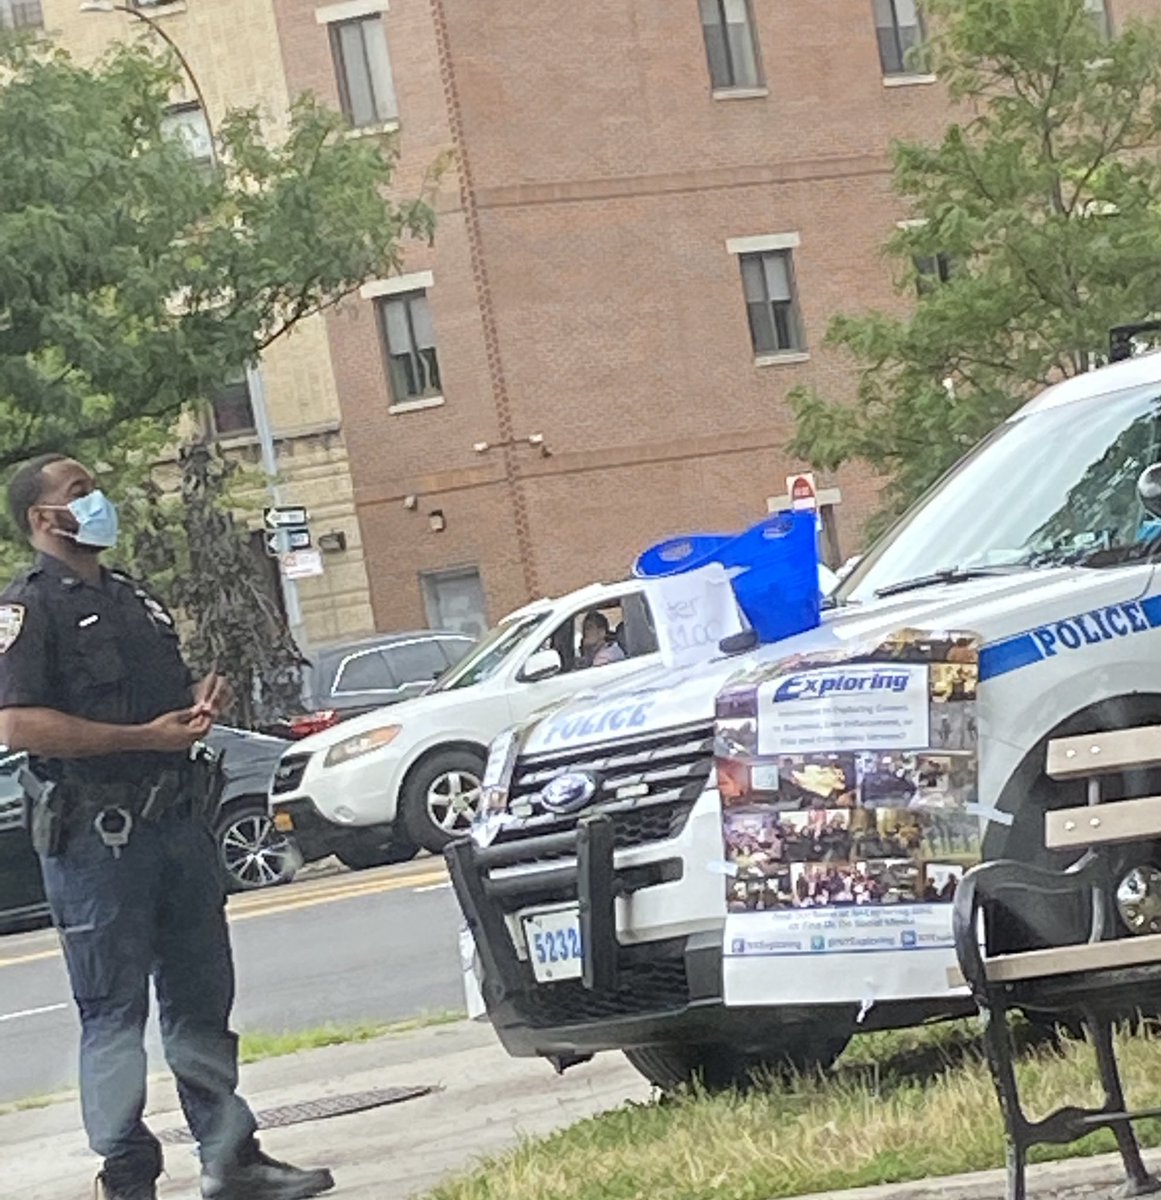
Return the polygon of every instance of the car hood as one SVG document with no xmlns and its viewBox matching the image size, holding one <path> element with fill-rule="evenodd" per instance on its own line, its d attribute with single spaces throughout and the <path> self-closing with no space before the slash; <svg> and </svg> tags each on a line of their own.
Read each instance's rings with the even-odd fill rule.
<svg viewBox="0 0 1161 1200">
<path fill-rule="evenodd" d="M 580 697 L 556 710 L 527 733 L 522 751 L 528 754 L 546 753 L 710 721 L 713 717 L 715 696 L 731 678 L 802 655 L 859 655 L 874 649 L 886 636 L 903 629 L 975 633 L 985 645 L 1036 628 L 1048 619 L 1061 620 L 1105 605 L 1135 600 L 1147 589 L 1153 568 L 1138 566 L 1103 571 L 1068 567 L 1016 572 L 931 587 L 826 612 L 819 628 L 741 655 L 717 658 L 678 670 L 657 667 L 632 678 L 625 685 L 589 698 Z"/>
</svg>

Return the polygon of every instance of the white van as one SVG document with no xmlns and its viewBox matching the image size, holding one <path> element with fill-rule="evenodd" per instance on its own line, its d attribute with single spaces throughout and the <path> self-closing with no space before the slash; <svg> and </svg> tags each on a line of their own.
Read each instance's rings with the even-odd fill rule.
<svg viewBox="0 0 1161 1200">
<path fill-rule="evenodd" d="M 708 1083 L 727 1083 L 759 1061 L 818 1063 L 833 1059 L 856 1029 L 896 1027 L 967 1011 L 967 998 L 946 986 L 953 959 L 950 900 L 963 869 L 981 856 L 1042 860 L 1043 812 L 1084 799 L 1042 775 L 1050 737 L 1161 720 L 1161 584 L 1155 563 L 1161 525 L 1146 512 L 1137 483 L 1144 469 L 1161 462 L 1161 355 L 1150 353 L 1053 386 L 1001 426 L 903 517 L 841 584 L 818 629 L 777 644 L 672 673 L 658 667 L 615 691 L 572 703 L 497 740 L 487 769 L 487 819 L 474 840 L 449 850 L 457 892 L 474 940 L 469 979 L 510 1053 L 547 1056 L 561 1068 L 603 1049 L 623 1049 L 648 1078 L 666 1087 L 700 1072 Z M 1037 930 L 1009 929 L 1009 943 L 1027 945 Z"/>
</svg>

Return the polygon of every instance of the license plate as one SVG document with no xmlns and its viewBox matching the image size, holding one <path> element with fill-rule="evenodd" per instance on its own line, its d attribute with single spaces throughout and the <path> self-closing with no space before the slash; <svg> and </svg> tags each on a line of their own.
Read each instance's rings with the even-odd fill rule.
<svg viewBox="0 0 1161 1200">
<path fill-rule="evenodd" d="M 529 914 L 523 916 L 523 927 L 529 955 L 535 979 L 542 983 L 578 978 L 583 975 L 583 950 L 578 909 L 574 908 Z"/>
</svg>

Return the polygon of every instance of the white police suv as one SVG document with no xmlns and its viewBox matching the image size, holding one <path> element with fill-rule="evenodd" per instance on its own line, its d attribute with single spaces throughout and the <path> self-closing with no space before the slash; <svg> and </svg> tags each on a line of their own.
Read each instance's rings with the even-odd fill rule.
<svg viewBox="0 0 1161 1200">
<path fill-rule="evenodd" d="M 486 819 L 473 839 L 450 848 L 453 879 L 471 934 L 469 979 L 510 1053 L 547 1056 L 560 1068 L 605 1049 L 622 1049 L 649 1078 L 665 1087 L 699 1073 L 709 1084 L 728 1083 L 757 1063 L 790 1060 L 800 1065 L 830 1061 L 858 1028 L 895 1027 L 965 1011 L 966 996 L 949 990 L 951 900 L 964 869 L 985 856 L 1041 860 L 1044 810 L 1084 800 L 1043 776 L 1046 743 L 1057 736 L 1161 720 L 1161 528 L 1147 469 L 1161 462 L 1161 355 L 1149 353 L 1052 386 L 1003 424 L 904 516 L 843 581 L 817 629 L 786 641 L 674 672 L 658 668 L 504 734 L 494 745 L 485 778 Z M 1029 945 L 1062 913 L 1044 913 L 1044 929 L 1009 928 L 1010 945 Z"/>
</svg>

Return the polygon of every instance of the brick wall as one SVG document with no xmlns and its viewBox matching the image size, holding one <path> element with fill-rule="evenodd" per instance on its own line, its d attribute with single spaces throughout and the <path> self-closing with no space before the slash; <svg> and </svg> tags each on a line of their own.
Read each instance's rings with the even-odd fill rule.
<svg viewBox="0 0 1161 1200">
<path fill-rule="evenodd" d="M 799 383 L 842 398 L 854 388 L 851 364 L 821 344 L 833 314 L 904 306 L 879 249 L 905 212 L 889 186 L 889 147 L 895 136 L 935 137 L 947 121 L 947 100 L 930 81 L 888 87 L 879 68 L 870 0 L 754 0 L 767 95 L 715 100 L 708 78 L 696 0 L 593 0 L 583 5 L 514 5 L 495 0 L 392 0 L 386 21 L 400 105 L 400 194 L 413 190 L 436 155 L 453 145 L 462 157 L 439 191 L 441 221 L 434 249 L 409 247 L 406 269 L 434 271 L 433 306 L 446 404 L 430 411 L 393 415 L 370 302 L 353 302 L 328 323 L 377 624 L 399 628 L 424 620 L 419 573 L 469 564 L 480 567 L 493 617 L 526 600 L 531 587 L 551 593 L 624 574 L 635 555 L 654 539 L 682 530 L 738 528 L 762 515 L 796 464 L 783 449 L 793 429 L 785 397 Z M 749 339 L 738 261 L 725 247 L 729 237 L 797 232 L 795 267 L 810 358 L 803 362 L 756 366 Z M 308 4 L 274 0 L 291 87 L 336 96 L 328 43 Z M 841 549 L 853 554 L 876 501 L 876 481 L 863 469 L 839 473 Z M 441 510 L 447 530 L 431 532 L 428 516 Z M 1157 11 L 1157 0 L 1134 0 L 1135 11 Z M 522 439 L 542 434 L 548 457 Z M 1130 5 L 1116 0 L 1113 19 L 1124 21 Z"/>
</svg>

